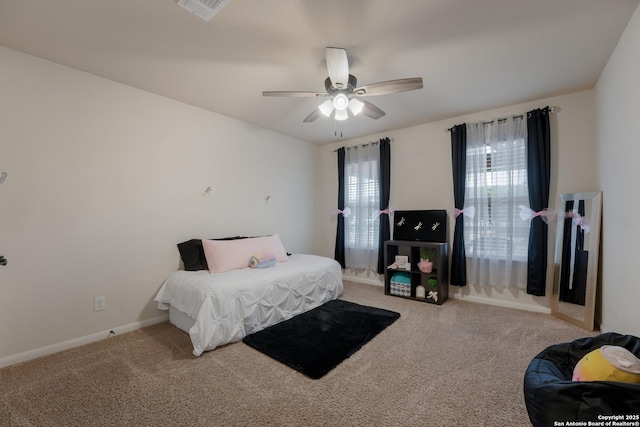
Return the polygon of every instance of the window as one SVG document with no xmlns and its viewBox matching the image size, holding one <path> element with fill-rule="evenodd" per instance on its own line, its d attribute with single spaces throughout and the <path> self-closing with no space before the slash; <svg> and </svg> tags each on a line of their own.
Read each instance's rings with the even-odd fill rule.
<svg viewBox="0 0 640 427">
<path fill-rule="evenodd" d="M 374 214 L 380 209 L 379 180 L 379 148 L 377 144 L 368 144 L 364 146 L 352 147 L 345 152 L 345 206 L 350 207 L 351 213 L 345 220 L 345 260 L 347 268 L 377 270 L 379 234 L 379 216 Z"/>
<path fill-rule="evenodd" d="M 377 170 L 377 162 L 374 160 L 362 164 L 358 163 L 353 163 L 345 165 L 346 173 L 346 206 L 349 206 L 352 214 L 346 219 L 348 233 L 346 236 L 346 247 L 357 248 L 377 249 L 378 243 L 378 222 L 374 215 L 375 210 L 379 207 L 379 189 L 378 180 L 371 177 L 369 171 L 361 171 L 361 169 L 368 169 Z M 375 209 L 369 215 L 371 208 Z"/>
<path fill-rule="evenodd" d="M 472 273 L 476 275 L 474 283 L 497 285 L 526 285 L 526 267 L 529 233 L 529 222 L 520 219 L 520 205 L 529 206 L 525 132 L 525 124 L 522 118 L 512 117 L 506 120 L 501 120 L 488 123 L 475 123 L 467 125 L 467 170 L 465 196 L 465 207 L 473 206 L 475 210 L 475 218 L 465 218 L 465 246 L 467 257 L 471 259 Z"/>
<path fill-rule="evenodd" d="M 486 145 L 476 148 L 481 152 L 473 154 L 485 159 L 486 169 L 482 174 L 474 173 L 467 177 L 467 203 L 480 209 L 481 222 L 478 226 L 477 235 L 473 234 L 473 229 L 468 230 L 465 234 L 468 250 L 472 252 L 478 251 L 477 255 L 487 257 L 498 257 L 502 254 L 511 254 L 515 259 L 526 260 L 528 243 L 529 223 L 519 219 L 519 205 L 529 206 L 524 138 L 509 143 L 514 146 L 507 149 L 503 143 L 500 147 Z M 486 198 L 477 192 L 486 191 Z"/>
</svg>

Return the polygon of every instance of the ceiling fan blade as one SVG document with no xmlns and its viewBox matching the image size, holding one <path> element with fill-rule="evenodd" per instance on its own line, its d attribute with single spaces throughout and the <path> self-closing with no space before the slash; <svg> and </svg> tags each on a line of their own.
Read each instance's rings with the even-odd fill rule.
<svg viewBox="0 0 640 427">
<path fill-rule="evenodd" d="M 385 115 L 386 113 L 378 107 L 371 103 L 365 100 L 359 100 L 365 104 L 361 113 L 371 118 L 376 119 L 377 119 Z"/>
<path fill-rule="evenodd" d="M 322 114 L 319 109 L 320 108 L 315 108 L 312 113 L 303 120 L 304 123 L 312 122 L 319 118 Z"/>
<path fill-rule="evenodd" d="M 328 74 L 333 86 L 338 89 L 346 89 L 349 82 L 349 65 L 346 50 L 341 48 L 327 47 L 325 52 Z"/>
<path fill-rule="evenodd" d="M 263 91 L 262 94 L 263 96 L 284 97 L 309 97 L 328 96 L 328 93 L 322 93 L 302 91 Z"/>
<path fill-rule="evenodd" d="M 367 96 L 382 95 L 414 90 L 423 88 L 423 81 L 421 77 L 415 78 L 408 78 L 381 82 L 365 85 L 355 88 L 353 93 L 359 96 Z"/>
</svg>

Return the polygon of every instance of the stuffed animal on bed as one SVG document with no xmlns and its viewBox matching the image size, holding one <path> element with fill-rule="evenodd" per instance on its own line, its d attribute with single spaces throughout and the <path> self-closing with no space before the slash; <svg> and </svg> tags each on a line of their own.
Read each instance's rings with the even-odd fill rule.
<svg viewBox="0 0 640 427">
<path fill-rule="evenodd" d="M 623 347 L 610 345 L 605 345 L 586 354 L 575 366 L 572 379 L 574 381 L 612 381 L 636 383 L 640 383 L 640 360 L 632 353 Z"/>
<path fill-rule="evenodd" d="M 276 258 L 274 255 L 267 253 L 259 253 L 252 256 L 249 261 L 249 267 L 253 269 L 263 269 L 273 267 L 276 265 Z"/>
</svg>

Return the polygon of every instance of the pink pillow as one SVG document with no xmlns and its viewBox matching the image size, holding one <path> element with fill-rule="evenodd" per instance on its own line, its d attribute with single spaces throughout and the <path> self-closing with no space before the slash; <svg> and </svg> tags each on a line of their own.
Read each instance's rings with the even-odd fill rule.
<svg viewBox="0 0 640 427">
<path fill-rule="evenodd" d="M 273 254 L 278 262 L 287 261 L 287 257 L 286 252 L 278 235 L 275 234 L 271 236 L 222 241 L 202 239 L 202 243 L 210 273 L 224 272 L 236 269 L 248 268 L 249 260 L 255 253 L 268 253 Z"/>
</svg>

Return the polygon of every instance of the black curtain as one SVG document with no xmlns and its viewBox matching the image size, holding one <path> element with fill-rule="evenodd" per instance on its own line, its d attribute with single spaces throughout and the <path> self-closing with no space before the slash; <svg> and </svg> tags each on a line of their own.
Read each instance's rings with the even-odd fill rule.
<svg viewBox="0 0 640 427">
<path fill-rule="evenodd" d="M 527 165 L 530 208 L 536 212 L 548 208 L 550 179 L 550 140 L 549 107 L 542 109 L 536 109 L 527 113 Z M 544 296 L 546 287 L 548 232 L 548 225 L 538 216 L 531 220 L 528 247 L 527 293 L 537 296 Z"/>
<path fill-rule="evenodd" d="M 576 226 L 576 251 L 573 288 L 574 290 L 574 298 L 573 302 L 580 305 L 585 305 L 586 291 L 586 285 L 588 262 L 588 251 L 585 250 L 584 245 L 584 235 L 585 233 L 581 226 Z M 578 205 L 578 214 L 583 218 L 585 214 L 585 200 L 579 200 Z"/>
<path fill-rule="evenodd" d="M 389 138 L 384 138 L 379 141 L 380 157 L 379 187 L 380 195 L 380 210 L 387 210 L 390 197 L 390 142 Z M 377 274 L 383 274 L 385 270 L 384 249 L 384 242 L 390 239 L 390 225 L 388 213 L 380 213 L 379 230 L 378 259 Z"/>
<path fill-rule="evenodd" d="M 564 213 L 558 212 L 565 215 L 563 226 L 563 230 L 561 254 L 561 266 L 559 291 L 560 301 L 583 305 L 585 304 L 588 251 L 584 251 L 584 232 L 581 226 L 573 223 L 573 217 L 566 215 L 566 214 L 574 211 L 575 205 L 573 200 L 567 200 Z M 585 200 L 579 200 L 578 203 L 577 213 L 583 218 L 585 214 Z M 572 233 L 576 235 L 575 242 L 572 246 Z M 572 265 L 571 261 L 573 257 L 573 278 L 570 274 Z"/>
<path fill-rule="evenodd" d="M 560 299 L 561 301 L 572 302 L 574 297 L 571 293 L 571 287 L 569 282 L 571 266 L 571 255 L 574 249 L 571 245 L 571 237 L 574 225 L 570 216 L 565 213 L 572 212 L 574 205 L 574 200 L 567 200 L 565 206 L 565 212 L 558 212 L 559 215 L 565 215 L 563 223 L 562 232 L 561 264 L 559 291 Z"/>
<path fill-rule="evenodd" d="M 345 268 L 345 234 L 344 217 L 341 213 L 337 213 L 337 227 L 335 249 L 335 253 L 334 257 L 337 262 L 339 262 L 343 269 Z M 345 161 L 345 148 L 343 147 L 337 150 L 338 156 L 338 208 L 341 212 L 345 207 L 345 187 L 344 183 Z"/>
<path fill-rule="evenodd" d="M 464 208 L 466 173 L 466 124 L 457 125 L 450 129 L 452 153 L 453 184 L 454 194 L 454 208 L 461 210 Z M 454 236 L 452 248 L 451 278 L 450 281 L 451 285 L 460 286 L 466 286 L 466 256 L 464 244 L 464 219 L 462 213 L 456 217 L 455 221 Z"/>
</svg>

